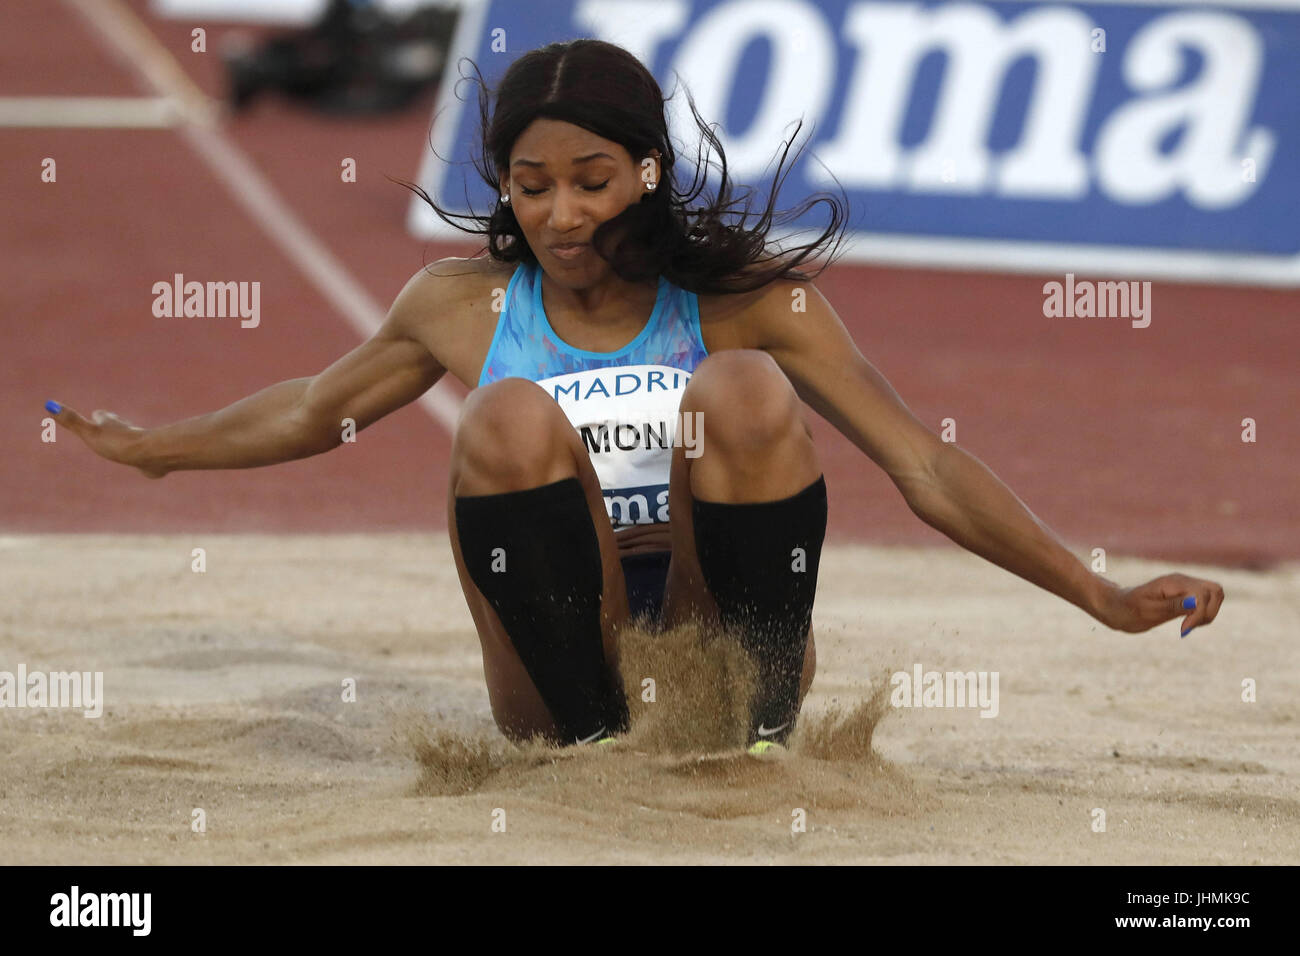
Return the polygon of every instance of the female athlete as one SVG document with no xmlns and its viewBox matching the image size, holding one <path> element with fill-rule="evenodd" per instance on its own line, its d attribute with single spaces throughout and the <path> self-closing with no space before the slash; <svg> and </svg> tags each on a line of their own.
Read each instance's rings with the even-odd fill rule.
<svg viewBox="0 0 1300 956">
<path fill-rule="evenodd" d="M 825 203 L 832 222 L 817 239 L 781 250 L 768 240 L 789 143 L 762 211 L 732 196 L 720 142 L 690 104 L 704 143 L 719 155 L 722 178 L 716 196 L 701 201 L 708 153 L 688 187 L 676 179 L 661 90 L 649 71 L 625 49 L 591 39 L 533 50 L 512 64 L 493 96 L 480 84 L 483 149 L 478 170 L 500 195 L 489 215 L 453 217 L 414 187 L 449 222 L 486 237 L 486 256 L 438 261 L 408 281 L 375 336 L 314 377 L 281 382 L 219 411 L 151 429 L 98 410 L 88 420 L 66 406 L 55 417 L 99 454 L 156 478 L 175 470 L 260 467 L 324 452 L 341 444 L 345 418 L 362 428 L 419 397 L 449 371 L 470 388 L 453 442 L 447 518 L 456 567 L 481 643 L 491 709 L 500 731 L 516 741 L 539 735 L 561 744 L 608 740 L 628 727 L 628 711 L 618 667 L 619 629 L 636 613 L 670 626 L 693 615 L 733 629 L 756 662 L 759 680 L 747 740 L 752 750 L 779 745 L 789 737 L 816 667 L 810 621 L 826 519 L 826 488 L 800 400 L 819 412 L 890 476 L 915 514 L 962 546 L 1078 606 L 1111 628 L 1138 633 L 1183 614 L 1183 631 L 1214 620 L 1224 595 L 1218 584 L 1175 573 L 1126 589 L 1093 574 L 977 459 L 927 430 L 868 361 L 800 265 L 837 248 L 845 215 L 835 196 L 813 197 L 789 215 Z"/>
</svg>

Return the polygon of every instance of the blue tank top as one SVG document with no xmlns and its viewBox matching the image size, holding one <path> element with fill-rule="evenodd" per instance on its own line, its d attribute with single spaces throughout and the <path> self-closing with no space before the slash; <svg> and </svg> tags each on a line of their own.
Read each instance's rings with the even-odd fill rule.
<svg viewBox="0 0 1300 956">
<path fill-rule="evenodd" d="M 514 272 L 506 290 L 501 314 L 477 385 L 481 386 L 512 376 L 537 382 L 560 406 L 580 436 L 599 477 L 611 523 L 616 528 L 668 522 L 668 486 L 673 445 L 683 444 L 689 457 L 697 456 L 701 438 L 693 416 L 679 417 L 681 395 L 694 370 L 707 355 L 701 334 L 697 296 L 659 277 L 655 304 L 645 327 L 629 344 L 613 352 L 595 352 L 574 348 L 561 340 L 549 323 L 542 304 L 542 271 L 537 264 L 521 264 Z"/>
</svg>

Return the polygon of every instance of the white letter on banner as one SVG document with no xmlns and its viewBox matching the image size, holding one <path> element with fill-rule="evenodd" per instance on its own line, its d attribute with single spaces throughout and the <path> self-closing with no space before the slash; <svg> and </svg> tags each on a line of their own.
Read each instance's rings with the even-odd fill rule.
<svg viewBox="0 0 1300 956">
<path fill-rule="evenodd" d="M 622 0 L 616 3 L 609 0 L 582 0 L 575 6 L 574 23 L 584 28 L 595 38 L 622 46 L 652 70 L 657 49 L 667 38 L 680 32 L 688 19 L 689 7 L 681 0 Z"/>
<path fill-rule="evenodd" d="M 818 121 L 826 107 L 834 82 L 836 55 L 834 41 L 820 12 L 801 0 L 734 0 L 716 7 L 696 24 L 677 52 L 673 68 L 691 88 L 701 115 L 712 121 L 721 122 L 736 84 L 735 73 L 743 52 L 755 38 L 764 37 L 771 43 L 771 65 L 762 87 L 756 116 L 741 136 L 731 130 L 721 137 L 726 150 L 729 169 L 739 181 L 761 175 L 772 159 L 776 145 L 790 134 L 789 124 L 801 115 L 808 125 Z M 675 110 L 675 123 L 684 124 L 684 118 Z M 675 128 L 688 130 L 692 128 L 681 124 Z"/>
<path fill-rule="evenodd" d="M 1220 208 L 1240 203 L 1258 188 L 1258 182 L 1247 182 L 1240 174 L 1240 158 L 1247 155 L 1257 161 L 1259 182 L 1264 178 L 1277 140 L 1271 130 L 1259 127 L 1244 132 L 1256 97 L 1262 60 L 1259 37 L 1249 23 L 1231 14 L 1182 12 L 1161 17 L 1145 27 L 1128 45 L 1124 63 L 1125 80 L 1138 91 L 1151 91 L 1176 83 L 1184 69 L 1183 47 L 1197 48 L 1205 59 L 1196 81 L 1173 92 L 1144 97 L 1119 107 L 1104 123 L 1098 138 L 1095 157 L 1099 186 L 1115 200 L 1135 204 L 1156 203 L 1183 187 L 1190 202 L 1204 208 Z M 1160 143 L 1181 125 L 1181 137 L 1173 153 L 1161 153 Z"/>
<path fill-rule="evenodd" d="M 1036 58 L 1034 86 L 1018 147 L 1008 154 L 998 177 L 998 192 L 1005 195 L 1060 198 L 1081 196 L 1087 191 L 1088 167 L 1078 145 L 1098 65 L 1086 43 L 1091 22 L 1076 10 L 1054 9 L 1027 12 L 1008 25 L 988 9 L 966 4 L 923 9 L 916 5 L 884 6 L 864 4 L 851 9 L 842 32 L 857 46 L 856 64 L 838 137 L 817 153 L 846 187 L 885 188 L 897 185 L 903 162 L 899 140 L 920 63 L 931 51 L 940 50 L 946 58 L 941 89 L 926 139 L 915 150 L 906 176 L 914 192 L 976 193 L 989 189 L 991 156 L 987 143 L 1008 69 L 1027 54 Z M 808 176 L 829 184 L 825 171 L 812 167 Z"/>
</svg>

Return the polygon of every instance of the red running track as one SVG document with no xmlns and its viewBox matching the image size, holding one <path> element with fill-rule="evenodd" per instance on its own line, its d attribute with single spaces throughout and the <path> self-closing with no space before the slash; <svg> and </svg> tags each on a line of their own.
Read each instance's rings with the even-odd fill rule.
<svg viewBox="0 0 1300 956">
<path fill-rule="evenodd" d="M 0 391 L 0 437 L 6 449 L 0 527 L 12 532 L 311 531 L 424 530 L 443 527 L 449 434 L 422 406 L 404 408 L 332 454 L 268 469 L 175 474 L 156 482 L 95 458 L 70 435 L 41 443 L 42 403 L 55 397 L 85 412 L 102 406 L 144 424 L 158 424 L 217 408 L 276 381 L 315 373 L 359 342 L 360 336 L 231 197 L 177 130 L 0 129 L 4 216 L 0 269 L 6 360 Z M 1300 483 L 1296 483 L 1300 292 L 1154 282 L 1151 327 L 1134 330 L 1126 320 L 1044 318 L 1041 277 L 837 265 L 818 282 L 860 345 L 920 417 L 937 431 L 944 417 L 957 421 L 957 442 L 986 462 L 1049 525 L 1077 547 L 1257 567 L 1300 556 Z M 417 242 L 404 229 L 408 194 L 382 176 L 414 178 L 427 138 L 431 98 L 397 119 L 331 121 L 268 99 L 225 125 L 225 132 L 375 300 L 385 307 L 424 261 L 474 250 Z M 68 6 L 36 0 L 10 0 L 0 17 L 0 96 L 153 94 Z M 947 540 L 917 520 L 887 478 L 843 437 L 819 420 L 816 434 L 829 486 L 832 540 L 919 544 Z M 241 329 L 237 319 L 162 319 L 152 316 L 152 284 L 178 273 L 202 280 L 260 280 L 262 321 L 257 329 Z M 142 0 L 130 6 L 202 90 L 219 98 L 223 82 L 218 55 L 190 53 L 190 24 L 152 19 Z M 338 171 L 345 155 L 358 160 L 359 182 L 343 184 Z M 57 159 L 58 183 L 40 182 L 42 158 Z M 1258 442 L 1239 440 L 1246 416 L 1257 421 Z M 224 29 L 209 25 L 208 50 L 216 51 Z"/>
</svg>

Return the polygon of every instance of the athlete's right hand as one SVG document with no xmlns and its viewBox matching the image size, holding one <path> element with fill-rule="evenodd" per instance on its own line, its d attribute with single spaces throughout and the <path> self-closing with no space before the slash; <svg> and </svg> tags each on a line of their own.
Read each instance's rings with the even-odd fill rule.
<svg viewBox="0 0 1300 956">
<path fill-rule="evenodd" d="M 155 479 L 163 477 L 167 472 L 143 463 L 140 455 L 141 439 L 148 431 L 123 419 L 114 413 L 96 409 L 88 420 L 68 406 L 59 404 L 59 412 L 50 412 L 56 423 L 72 431 L 95 453 L 108 460 L 134 467 L 147 477 Z"/>
</svg>

